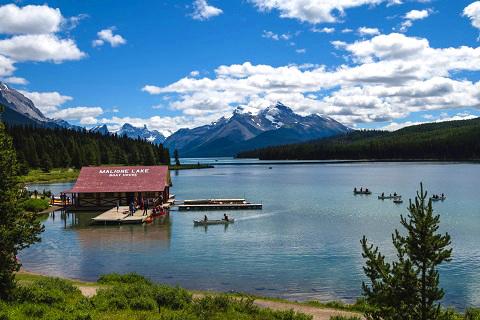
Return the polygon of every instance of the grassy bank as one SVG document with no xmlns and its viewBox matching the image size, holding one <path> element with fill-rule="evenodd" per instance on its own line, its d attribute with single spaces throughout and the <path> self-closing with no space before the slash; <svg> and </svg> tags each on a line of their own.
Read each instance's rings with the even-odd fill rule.
<svg viewBox="0 0 480 320">
<path fill-rule="evenodd" d="M 171 170 L 184 170 L 197 169 L 201 169 L 214 168 L 214 166 L 213 165 L 205 164 L 183 164 L 178 166 L 176 165 L 170 165 L 169 168 Z"/>
<path fill-rule="evenodd" d="M 79 170 L 70 168 L 58 168 L 48 171 L 50 172 L 45 172 L 41 170 L 37 169 L 29 170 L 28 174 L 20 177 L 20 181 L 24 183 L 44 183 L 61 182 L 65 182 L 72 181 L 76 180 L 79 174 Z"/>
<path fill-rule="evenodd" d="M 94 285 L 89 283 L 77 282 L 55 278 L 45 277 L 28 274 L 17 274 L 19 285 L 12 297 L 12 301 L 0 302 L 0 319 L 70 319 L 75 320 L 98 319 L 187 320 L 219 319 L 298 320 L 307 320 L 313 317 L 291 311 L 276 311 L 255 306 L 252 298 L 236 298 L 225 295 L 204 295 L 200 297 L 194 297 L 192 293 L 182 288 L 154 284 L 139 275 L 112 275 L 102 276 L 96 284 L 98 288 L 95 295 L 91 297 L 85 297 L 76 285 Z"/>
</svg>

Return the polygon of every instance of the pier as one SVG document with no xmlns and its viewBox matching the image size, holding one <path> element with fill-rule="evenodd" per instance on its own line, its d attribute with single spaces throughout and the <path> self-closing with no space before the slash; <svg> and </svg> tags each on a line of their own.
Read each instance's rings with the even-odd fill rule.
<svg viewBox="0 0 480 320">
<path fill-rule="evenodd" d="M 96 217 L 92 218 L 92 222 L 96 224 L 140 224 L 145 222 L 152 214 L 152 210 L 149 209 L 147 212 L 147 215 L 143 215 L 143 210 L 137 210 L 133 215 L 129 215 L 129 206 L 120 206 L 118 212 L 117 211 L 116 207 L 106 211 Z"/>
<path fill-rule="evenodd" d="M 178 211 L 195 211 L 218 210 L 261 210 L 264 206 L 261 204 L 257 204 L 248 202 L 244 199 L 199 199 L 195 200 L 184 200 L 183 203 L 178 205 Z"/>
</svg>

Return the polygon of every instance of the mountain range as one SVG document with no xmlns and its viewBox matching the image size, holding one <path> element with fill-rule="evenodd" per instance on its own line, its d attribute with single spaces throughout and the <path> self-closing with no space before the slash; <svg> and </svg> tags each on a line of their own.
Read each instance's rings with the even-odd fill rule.
<svg viewBox="0 0 480 320">
<path fill-rule="evenodd" d="M 149 130 L 145 124 L 143 127 L 135 127 L 131 124 L 125 123 L 119 130 L 114 132 L 110 132 L 105 124 L 100 126 L 94 127 L 89 130 L 91 132 L 97 132 L 105 135 L 115 133 L 119 136 L 126 136 L 133 139 L 139 139 L 146 140 L 152 143 L 157 144 L 162 144 L 165 140 L 165 136 L 156 130 Z"/>
<path fill-rule="evenodd" d="M 338 135 L 352 130 L 331 118 L 314 114 L 306 116 L 298 115 L 290 108 L 279 102 L 255 113 L 248 112 L 239 106 L 230 117 L 223 117 L 210 124 L 190 129 L 180 129 L 167 138 L 156 130 L 149 130 L 146 125 L 139 127 L 126 123 L 117 131 L 111 132 L 106 125 L 101 125 L 88 130 L 106 135 L 115 133 L 120 136 L 126 136 L 133 139 L 143 139 L 156 144 L 164 144 L 173 154 L 173 150 L 177 149 L 181 157 L 233 156 L 243 151 L 284 144 L 294 143 Z M 75 130 L 84 130 L 85 128 L 71 124 L 63 120 L 48 118 L 35 106 L 33 102 L 21 93 L 0 81 L 0 103 L 6 107 L 2 117 L 4 122 L 15 125 L 27 125 L 51 128 L 67 128 Z"/>
<path fill-rule="evenodd" d="M 223 117 L 211 124 L 191 129 L 180 129 L 165 140 L 164 145 L 171 150 L 177 149 L 182 157 L 201 157 L 224 156 L 233 156 L 240 152 L 269 146 L 292 143 L 333 136 L 346 133 L 352 130 L 331 118 L 314 114 L 306 116 L 301 116 L 280 102 L 261 110 L 257 113 L 247 112 L 240 107 L 236 109 L 231 117 L 227 118 Z"/>
</svg>

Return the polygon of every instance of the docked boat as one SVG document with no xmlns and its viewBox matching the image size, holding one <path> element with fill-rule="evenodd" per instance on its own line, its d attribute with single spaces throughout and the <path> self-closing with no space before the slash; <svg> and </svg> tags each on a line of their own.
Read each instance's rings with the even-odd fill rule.
<svg viewBox="0 0 480 320">
<path fill-rule="evenodd" d="M 222 219 L 220 220 L 194 220 L 193 222 L 195 226 L 200 226 L 213 225 L 217 225 L 221 224 L 226 225 L 234 222 L 235 219 L 231 219 L 227 220 Z"/>
</svg>

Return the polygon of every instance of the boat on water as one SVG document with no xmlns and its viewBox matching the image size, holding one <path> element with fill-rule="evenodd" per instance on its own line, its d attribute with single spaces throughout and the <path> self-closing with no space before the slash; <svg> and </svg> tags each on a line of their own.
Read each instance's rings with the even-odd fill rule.
<svg viewBox="0 0 480 320">
<path fill-rule="evenodd" d="M 194 220 L 193 222 L 195 226 L 200 226 L 213 225 L 217 225 L 221 224 L 226 225 L 232 223 L 234 223 L 235 219 L 231 219 L 227 220 L 222 219 L 220 220 Z"/>
<path fill-rule="evenodd" d="M 378 196 L 379 201 L 380 200 L 384 200 L 395 199 L 396 197 L 397 196 L 390 195 L 388 196 Z"/>
<path fill-rule="evenodd" d="M 373 193 L 369 190 L 367 191 L 354 191 L 354 195 L 369 195 Z"/>
<path fill-rule="evenodd" d="M 402 201 L 401 197 L 397 197 L 393 199 L 393 202 L 397 204 L 399 204 L 403 203 L 403 199 Z"/>
<path fill-rule="evenodd" d="M 446 200 L 446 196 L 441 196 L 443 197 L 431 197 L 430 199 L 433 201 L 442 201 Z"/>
</svg>

